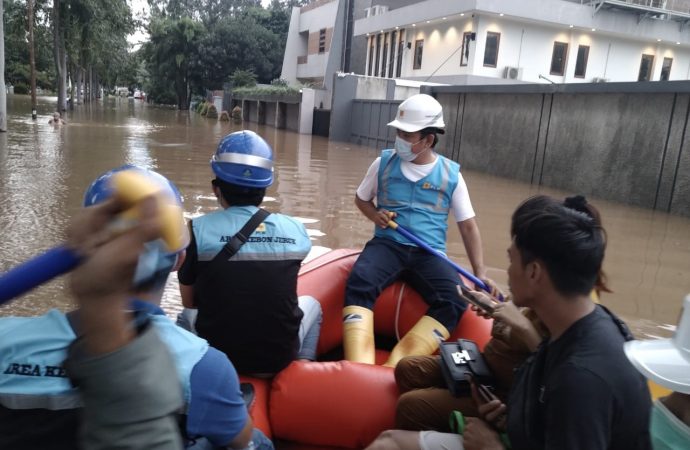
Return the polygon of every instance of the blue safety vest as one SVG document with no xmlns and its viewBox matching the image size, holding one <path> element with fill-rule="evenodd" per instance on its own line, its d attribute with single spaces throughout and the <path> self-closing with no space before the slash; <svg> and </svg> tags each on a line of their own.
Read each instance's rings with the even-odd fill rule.
<svg viewBox="0 0 690 450">
<path fill-rule="evenodd" d="M 57 410 L 78 408 L 82 405 L 77 389 L 73 387 L 63 368 L 63 363 L 66 358 L 67 349 L 76 336 L 65 314 L 52 309 L 47 314 L 37 317 L 14 317 L 0 318 L 0 405 L 10 409 L 31 409 L 35 408 Z M 186 402 L 190 402 L 190 377 L 192 370 L 206 352 L 209 346 L 206 341 L 178 327 L 163 314 L 162 310 L 154 305 L 134 300 L 134 307 L 149 314 L 151 322 L 174 357 L 178 376 L 183 387 Z"/>
<path fill-rule="evenodd" d="M 438 154 L 437 161 L 430 174 L 414 183 L 404 176 L 401 169 L 401 160 L 394 151 L 389 149 L 382 151 L 378 175 L 377 206 L 397 213 L 396 222 L 408 229 L 433 248 L 445 253 L 446 247 L 447 221 L 453 193 L 458 184 L 460 165 Z M 405 245 L 414 245 L 393 229 L 376 227 L 375 236 L 390 239 Z"/>
<path fill-rule="evenodd" d="M 297 303 L 297 277 L 301 262 L 311 249 L 311 242 L 305 228 L 299 221 L 281 214 L 271 214 L 257 228 L 234 256 L 210 263 L 224 246 L 247 222 L 258 209 L 254 206 L 241 206 L 220 210 L 192 220 L 193 239 L 192 246 L 196 246 L 197 259 L 194 263 L 194 302 L 198 310 L 195 330 L 214 347 L 226 354 L 239 373 L 276 373 L 284 368 L 296 357 L 299 346 L 298 332 L 303 314 Z M 189 251 L 190 258 L 180 272 L 180 280 L 184 279 L 186 266 L 192 261 L 194 250 Z"/>
<path fill-rule="evenodd" d="M 266 218 L 249 237 L 247 241 L 232 259 L 234 261 L 252 261 L 303 260 L 311 249 L 311 242 L 303 225 L 298 221 L 286 215 L 273 213 Z M 245 224 L 259 208 L 252 206 L 243 206 L 241 207 L 232 207 L 207 214 L 192 221 L 192 226 L 197 245 L 198 261 L 211 261 L 223 247 Z"/>
</svg>

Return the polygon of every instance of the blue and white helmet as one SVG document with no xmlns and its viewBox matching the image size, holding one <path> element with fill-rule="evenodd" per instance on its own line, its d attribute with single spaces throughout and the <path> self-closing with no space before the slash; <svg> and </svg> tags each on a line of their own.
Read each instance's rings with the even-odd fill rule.
<svg viewBox="0 0 690 450">
<path fill-rule="evenodd" d="M 146 243 L 144 252 L 140 255 L 134 278 L 134 285 L 143 284 L 159 274 L 167 275 L 176 263 L 178 255 L 189 245 L 190 239 L 188 227 L 180 226 L 180 235 L 176 241 L 180 243 L 173 249 L 169 249 L 160 239 Z M 101 203 L 112 197 L 114 193 L 111 179 L 115 173 L 131 170 L 136 171 L 144 176 L 160 187 L 160 193 L 166 196 L 171 205 L 175 205 L 183 210 L 181 194 L 175 184 L 162 175 L 152 170 L 132 165 L 123 165 L 123 166 L 107 171 L 94 180 L 85 192 L 83 206 L 87 207 Z"/>
<path fill-rule="evenodd" d="M 252 188 L 265 188 L 271 185 L 273 181 L 273 152 L 267 142 L 254 132 L 249 130 L 244 130 L 229 134 L 222 139 L 210 161 L 212 170 L 219 179 L 232 184 Z"/>
</svg>

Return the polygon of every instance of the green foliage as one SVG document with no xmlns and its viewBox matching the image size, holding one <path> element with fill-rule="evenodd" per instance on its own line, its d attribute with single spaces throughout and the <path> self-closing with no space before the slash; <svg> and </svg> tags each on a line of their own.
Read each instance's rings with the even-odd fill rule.
<svg viewBox="0 0 690 450">
<path fill-rule="evenodd" d="M 14 93 L 17 94 L 28 94 L 30 93 L 30 89 L 28 85 L 20 82 L 14 85 Z"/>
<path fill-rule="evenodd" d="M 233 89 L 233 95 L 243 96 L 262 95 L 296 95 L 300 93 L 299 88 L 288 86 L 278 86 L 260 85 L 262 86 L 248 87 L 244 87 Z"/>
<path fill-rule="evenodd" d="M 229 78 L 234 87 L 251 87 L 256 85 L 256 76 L 253 70 L 248 70 L 236 69 Z"/>
<path fill-rule="evenodd" d="M 183 17 L 179 19 L 171 18 L 153 18 L 149 26 L 150 41 L 142 46 L 142 54 L 146 61 L 146 68 L 150 76 L 149 82 L 145 89 L 154 101 L 159 102 L 164 98 L 168 100 L 172 91 L 179 109 L 188 109 L 190 96 L 193 85 L 194 72 L 198 64 L 200 43 L 207 32 L 203 25 L 189 17 Z"/>
<path fill-rule="evenodd" d="M 151 39 L 142 49 L 151 81 L 144 89 L 156 96 L 161 89 L 173 87 L 178 98 L 183 92 L 179 84 L 187 84 L 187 94 L 202 94 L 207 90 L 222 89 L 229 76 L 239 70 L 253 72 L 253 82 L 267 83 L 279 76 L 292 5 L 304 3 L 300 0 L 279 1 L 274 0 L 267 9 L 261 8 L 261 0 L 148 0 L 151 7 L 151 21 L 148 28 Z M 191 25 L 187 25 L 183 39 L 179 39 L 164 24 L 178 23 L 188 20 L 203 28 L 203 33 L 192 32 Z M 234 81 L 234 85 L 245 85 L 244 77 Z M 193 45 L 183 45 L 182 41 L 187 41 Z"/>
<path fill-rule="evenodd" d="M 200 111 L 200 115 L 205 116 L 206 116 L 207 113 L 210 105 L 210 103 L 206 102 L 204 103 L 203 103 Z"/>
<path fill-rule="evenodd" d="M 287 80 L 281 78 L 272 79 L 270 84 L 274 86 L 288 86 L 289 84 Z"/>
<path fill-rule="evenodd" d="M 27 27 L 27 6 L 25 0 L 5 0 L 4 4 L 5 60 L 5 77 L 6 81 L 16 86 L 20 84 L 30 85 L 29 53 Z M 51 51 L 52 47 L 52 38 L 49 20 L 49 3 L 45 0 L 39 0 L 35 7 L 36 13 L 34 29 L 35 50 L 35 56 L 37 75 L 37 86 L 46 89 L 52 89 L 55 76 L 55 69 Z"/>
</svg>

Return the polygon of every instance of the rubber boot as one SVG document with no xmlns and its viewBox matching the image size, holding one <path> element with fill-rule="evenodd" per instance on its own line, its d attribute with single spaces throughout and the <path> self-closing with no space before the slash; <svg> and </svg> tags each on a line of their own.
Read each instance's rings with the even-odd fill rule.
<svg viewBox="0 0 690 450">
<path fill-rule="evenodd" d="M 402 358 L 407 356 L 422 355 L 430 355 L 437 350 L 441 342 L 447 339 L 450 335 L 449 331 L 440 323 L 432 317 L 425 315 L 410 329 L 394 348 L 390 355 L 388 361 L 383 365 L 391 367 L 395 367 Z"/>
<path fill-rule="evenodd" d="M 375 347 L 374 340 L 373 311 L 364 307 L 353 305 L 343 308 L 343 342 L 345 359 L 349 361 L 371 364 L 375 364 Z"/>
</svg>

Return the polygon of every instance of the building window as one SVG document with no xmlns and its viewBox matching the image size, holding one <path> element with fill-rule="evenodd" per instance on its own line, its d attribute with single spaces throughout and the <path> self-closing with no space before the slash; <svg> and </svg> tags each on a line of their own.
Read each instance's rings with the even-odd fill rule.
<svg viewBox="0 0 690 450">
<path fill-rule="evenodd" d="M 375 46 L 374 44 L 375 40 L 374 36 L 370 36 L 369 55 L 368 64 L 367 75 L 371 77 L 373 70 L 373 59 L 375 50 Z"/>
<path fill-rule="evenodd" d="M 589 46 L 579 45 L 578 49 L 574 76 L 577 78 L 584 78 L 586 73 L 587 65 L 588 60 Z"/>
<path fill-rule="evenodd" d="M 470 46 L 472 32 L 465 32 L 463 35 L 462 46 L 460 58 L 460 66 L 466 66 L 468 65 Z"/>
<path fill-rule="evenodd" d="M 382 53 L 381 71 L 379 75 L 380 77 L 384 78 L 386 75 L 387 60 L 388 60 L 389 33 L 384 34 Z"/>
<path fill-rule="evenodd" d="M 381 35 L 377 33 L 376 38 L 376 50 L 375 61 L 374 76 L 378 76 L 379 70 L 380 59 L 381 41 Z"/>
<path fill-rule="evenodd" d="M 500 33 L 491 32 L 487 32 L 487 36 L 486 41 L 483 66 L 488 67 L 497 67 L 497 59 L 499 50 L 500 38 Z"/>
<path fill-rule="evenodd" d="M 323 53 L 325 52 L 326 44 L 326 29 L 321 29 L 319 32 L 319 44 L 318 51 L 319 53 Z"/>
<path fill-rule="evenodd" d="M 424 40 L 417 40 L 416 39 L 415 44 L 413 67 L 414 70 L 421 69 L 423 53 L 423 48 Z"/>
<path fill-rule="evenodd" d="M 553 75 L 562 76 L 564 75 L 565 65 L 567 57 L 568 44 L 561 42 L 554 42 L 551 65 L 550 74 Z"/>
<path fill-rule="evenodd" d="M 654 55 L 642 54 L 641 62 L 638 77 L 638 81 L 648 81 L 651 79 L 651 75 L 653 66 L 654 59 Z"/>
<path fill-rule="evenodd" d="M 390 43 L 390 53 L 388 67 L 388 78 L 393 78 L 394 74 L 395 50 L 396 50 L 397 32 L 394 30 L 391 34 Z"/>
<path fill-rule="evenodd" d="M 403 52 L 405 45 L 404 34 L 404 30 L 400 30 L 399 40 L 398 45 L 397 64 L 396 71 L 396 77 L 401 77 L 402 64 L 403 56 Z"/>
<path fill-rule="evenodd" d="M 661 82 L 662 81 L 668 81 L 670 78 L 670 74 L 673 61 L 673 59 L 671 58 L 665 57 L 663 60 L 660 77 Z"/>
</svg>

